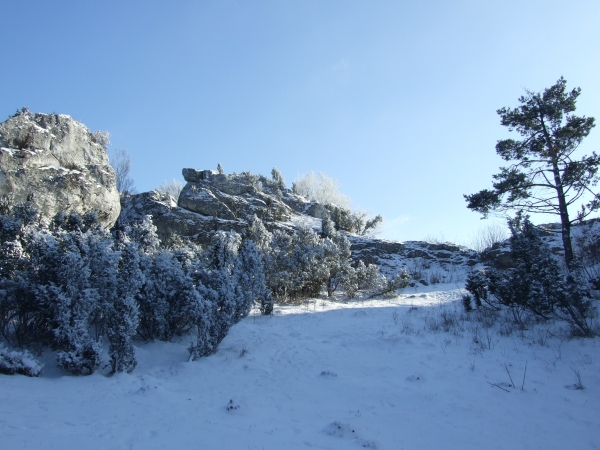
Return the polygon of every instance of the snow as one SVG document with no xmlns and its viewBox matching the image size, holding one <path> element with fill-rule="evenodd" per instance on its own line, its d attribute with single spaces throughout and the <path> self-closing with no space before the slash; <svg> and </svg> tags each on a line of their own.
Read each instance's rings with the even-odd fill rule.
<svg viewBox="0 0 600 450">
<path fill-rule="evenodd" d="M 290 220 L 286 222 L 281 223 L 296 227 L 294 228 L 306 227 L 310 228 L 320 233 L 322 226 L 322 220 L 314 217 L 303 214 L 293 214 Z"/>
<path fill-rule="evenodd" d="M 600 339 L 567 339 L 557 325 L 542 324 L 504 336 L 501 323 L 489 328 L 463 314 L 460 303 L 462 290 L 451 284 L 408 289 L 395 299 L 347 303 L 322 299 L 276 308 L 273 317 L 252 314 L 232 328 L 215 355 L 192 362 L 187 362 L 188 337 L 176 342 L 137 343 L 136 352 L 140 364 L 133 373 L 110 376 L 100 373 L 87 377 L 66 376 L 55 367 L 52 354 L 44 354 L 45 371 L 41 378 L 0 375 L 0 431 L 3 449 L 49 448 L 122 449 L 196 448 L 211 449 L 275 449 L 298 448 L 344 449 L 362 448 L 383 449 L 583 449 L 600 448 Z M 575 389 L 579 372 L 584 390 Z M 453 317 L 455 324 L 444 329 Z"/>
</svg>

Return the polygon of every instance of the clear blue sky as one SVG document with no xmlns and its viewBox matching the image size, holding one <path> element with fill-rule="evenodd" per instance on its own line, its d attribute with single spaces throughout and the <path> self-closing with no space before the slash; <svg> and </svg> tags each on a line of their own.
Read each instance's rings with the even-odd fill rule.
<svg viewBox="0 0 600 450">
<path fill-rule="evenodd" d="M 434 236 L 465 244 L 482 223 L 478 215 L 466 209 L 463 196 L 490 186 L 492 175 L 502 163 L 493 150 L 497 140 L 508 136 L 495 111 L 502 106 L 516 106 L 524 87 L 538 92 L 564 75 L 571 87 L 582 87 L 577 113 L 600 118 L 600 2 L 590 0 L 448 1 L 245 1 L 136 1 L 35 1 L 22 0 L 3 3 L 1 32 L 3 68 L 0 73 L 1 119 L 26 105 L 33 111 L 67 113 L 91 128 L 110 131 L 113 146 L 129 150 L 137 191 L 151 190 L 164 180 L 181 177 L 182 167 L 215 168 L 220 161 L 227 172 L 249 171 L 268 175 L 274 165 L 279 168 L 289 185 L 299 175 L 311 170 L 322 171 L 341 182 L 341 189 L 358 207 L 384 216 L 388 225 L 382 236 L 399 240 L 416 240 Z M 600 151 L 600 125 L 582 146 L 583 152 Z"/>
</svg>

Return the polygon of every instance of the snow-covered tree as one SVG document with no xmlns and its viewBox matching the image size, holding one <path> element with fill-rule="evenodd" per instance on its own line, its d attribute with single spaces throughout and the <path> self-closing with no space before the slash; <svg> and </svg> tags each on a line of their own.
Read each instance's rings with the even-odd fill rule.
<svg viewBox="0 0 600 450">
<path fill-rule="evenodd" d="M 315 201 L 324 204 L 331 204 L 346 208 L 350 208 L 350 198 L 340 193 L 339 190 L 340 185 L 338 181 L 321 172 L 316 173 L 311 171 L 299 177 L 293 182 L 292 187 L 294 193 L 301 195 L 312 201 Z"/>
<path fill-rule="evenodd" d="M 271 173 L 272 175 L 272 179 L 275 186 L 282 190 L 286 189 L 285 188 L 285 182 L 283 177 L 280 171 L 275 167 L 274 166 Z"/>
</svg>

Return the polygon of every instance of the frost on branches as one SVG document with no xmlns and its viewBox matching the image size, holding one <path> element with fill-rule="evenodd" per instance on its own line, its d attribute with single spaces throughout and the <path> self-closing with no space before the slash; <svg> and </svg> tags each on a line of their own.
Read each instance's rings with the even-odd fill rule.
<svg viewBox="0 0 600 450">
<path fill-rule="evenodd" d="M 214 353 L 231 328 L 248 314 L 256 304 L 263 314 L 272 314 L 274 301 L 286 301 L 316 296 L 326 289 L 330 296 L 341 286 L 350 299 L 360 292 L 381 296 L 403 286 L 403 279 L 385 280 L 375 266 L 351 263 L 350 243 L 343 232 L 338 230 L 332 220 L 324 220 L 321 234 L 306 226 L 294 232 L 279 230 L 270 232 L 256 216 L 244 237 L 234 232 L 215 231 L 209 248 L 203 249 L 189 242 L 179 242 L 174 246 L 161 245 L 149 216 L 133 226 L 117 225 L 112 232 L 102 229 L 94 213 L 83 216 L 61 213 L 48 223 L 27 204 L 10 207 L 8 202 L 0 200 L 0 330 L 1 344 L 38 353 L 49 348 L 56 352 L 57 366 L 72 374 L 88 375 L 101 368 L 114 372 L 130 372 L 136 368 L 135 340 L 170 340 L 177 336 L 191 336 L 190 358 L 195 359 Z M 18 357 L 4 364 L 11 373 L 20 373 Z"/>
</svg>

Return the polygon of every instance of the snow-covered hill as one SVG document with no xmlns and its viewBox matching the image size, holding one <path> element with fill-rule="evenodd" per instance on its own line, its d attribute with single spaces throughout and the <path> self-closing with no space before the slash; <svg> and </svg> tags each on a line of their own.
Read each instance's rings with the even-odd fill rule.
<svg viewBox="0 0 600 450">
<path fill-rule="evenodd" d="M 192 362 L 186 361 L 188 341 L 141 344 L 135 349 L 140 363 L 132 374 L 123 373 L 108 377 L 100 372 L 88 377 L 69 377 L 53 368 L 53 356 L 45 354 L 46 367 L 42 378 L 0 375 L 0 424 L 2 449 L 137 449 L 194 448 L 211 449 L 366 448 L 389 449 L 591 449 L 600 447 L 600 339 L 568 340 L 557 325 L 538 325 L 524 331 L 511 329 L 507 321 L 487 326 L 461 312 L 460 291 L 454 284 L 411 288 L 394 299 L 349 303 L 312 300 L 301 305 L 278 307 L 272 317 L 252 314 L 233 328 L 215 355 Z"/>
</svg>

